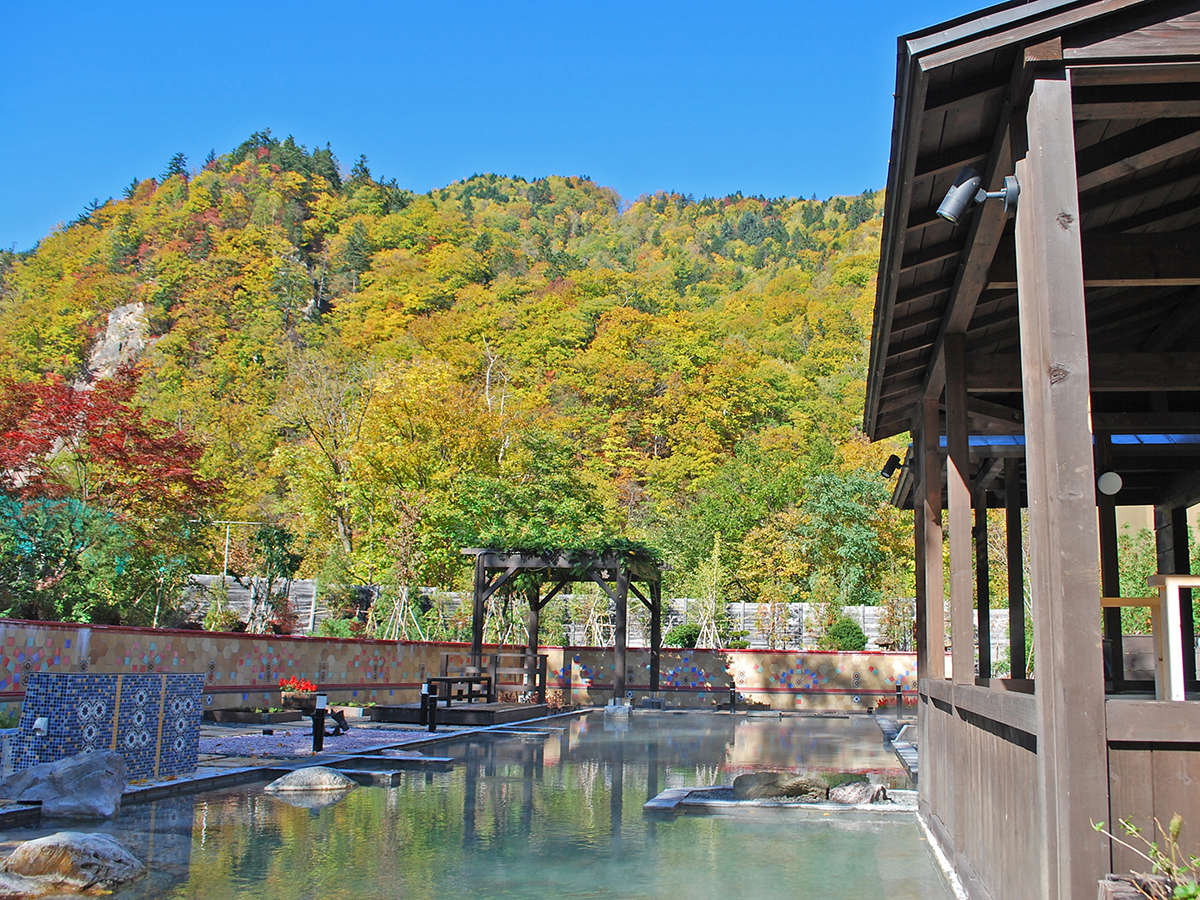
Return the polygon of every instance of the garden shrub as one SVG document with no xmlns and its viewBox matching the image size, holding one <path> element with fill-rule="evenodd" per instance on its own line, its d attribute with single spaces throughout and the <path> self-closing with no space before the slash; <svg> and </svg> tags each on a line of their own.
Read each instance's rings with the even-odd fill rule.
<svg viewBox="0 0 1200 900">
<path fill-rule="evenodd" d="M 694 648 L 699 637 L 701 629 L 698 624 L 688 623 L 674 626 L 666 633 L 663 640 L 666 646 L 686 648 Z"/>
<path fill-rule="evenodd" d="M 851 618 L 843 616 L 832 624 L 827 630 L 820 643 L 822 649 L 854 652 L 863 650 L 868 642 L 860 624 Z"/>
</svg>

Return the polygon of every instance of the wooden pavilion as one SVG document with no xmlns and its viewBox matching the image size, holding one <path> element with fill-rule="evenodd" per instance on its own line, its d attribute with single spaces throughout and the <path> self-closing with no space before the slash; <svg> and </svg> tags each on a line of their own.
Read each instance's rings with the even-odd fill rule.
<svg viewBox="0 0 1200 900">
<path fill-rule="evenodd" d="M 523 590 L 528 606 L 526 618 L 527 634 L 526 659 L 533 661 L 537 654 L 541 609 L 569 583 L 592 582 L 599 586 L 615 606 L 613 698 L 618 700 L 625 697 L 628 676 L 626 660 L 627 642 L 628 598 L 630 592 L 649 609 L 651 638 L 649 683 L 651 691 L 658 691 L 661 648 L 661 589 L 662 567 L 647 553 L 634 550 L 607 550 L 565 549 L 554 551 L 465 548 L 460 552 L 474 557 L 474 578 L 471 659 L 476 667 L 481 665 L 487 599 L 523 575 Z M 543 594 L 542 588 L 547 585 L 550 589 Z"/>
<path fill-rule="evenodd" d="M 1136 861 L 1091 828 L 1126 816 L 1145 826 L 1180 812 L 1193 850 L 1200 827 L 1200 703 L 1195 702 L 1196 674 L 1188 579 L 1162 578 L 1157 627 L 1165 656 L 1158 692 L 1123 677 L 1119 596 L 1146 594 L 1146 586 L 1119 584 L 1115 505 L 1154 505 L 1160 574 L 1189 572 L 1185 511 L 1200 495 L 1200 4 L 1162 0 L 1036 0 L 1003 4 L 900 38 L 895 115 L 864 424 L 873 441 L 910 432 L 913 440 L 893 500 L 915 510 L 922 819 L 957 869 L 972 897 L 1094 897 L 1102 872 L 1128 870 Z M 988 592 L 985 517 L 988 507 L 1005 508 L 1013 672 L 995 678 L 986 627 Z M 1014 210 L 997 196 L 937 214 L 951 187 L 974 194 L 973 174 L 983 190 L 1001 194 L 1009 175 L 1020 185 Z M 1035 671 L 1025 673 L 1023 553 L 1028 550 Z M 943 527 L 949 530 L 949 636 L 944 629 Z M 1029 510 L 1027 548 L 1023 548 L 1022 508 Z M 948 677 L 943 644 L 952 647 Z"/>
</svg>

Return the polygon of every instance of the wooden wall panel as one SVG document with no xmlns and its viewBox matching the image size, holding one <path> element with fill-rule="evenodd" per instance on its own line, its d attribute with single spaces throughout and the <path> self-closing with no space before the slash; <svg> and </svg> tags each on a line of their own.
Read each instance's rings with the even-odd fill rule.
<svg viewBox="0 0 1200 900">
<path fill-rule="evenodd" d="M 925 723 L 921 754 L 923 810 L 937 830 L 972 896 L 1023 899 L 1042 895 L 1039 859 L 1042 852 L 1040 809 L 1035 797 L 1036 755 L 1027 744 L 1014 742 L 1011 730 L 938 702 L 922 699 Z"/>
<path fill-rule="evenodd" d="M 1170 744 L 1148 745 L 1118 744 L 1109 747 L 1110 818 L 1109 826 L 1113 833 L 1123 837 L 1117 819 L 1125 818 L 1142 828 L 1145 835 L 1154 839 L 1154 821 L 1156 817 L 1165 828 L 1174 814 L 1179 813 L 1184 818 L 1183 843 L 1185 849 L 1195 847 L 1200 831 L 1200 749 L 1190 744 Z M 1147 864 L 1130 851 L 1113 844 L 1113 871 L 1147 870 Z"/>
</svg>

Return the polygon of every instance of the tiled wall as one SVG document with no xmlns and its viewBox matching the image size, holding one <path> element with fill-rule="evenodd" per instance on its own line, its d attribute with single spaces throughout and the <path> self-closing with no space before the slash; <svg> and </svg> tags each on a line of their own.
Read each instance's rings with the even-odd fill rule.
<svg viewBox="0 0 1200 900">
<path fill-rule="evenodd" d="M 12 766 L 18 770 L 85 751 L 115 749 L 125 758 L 127 779 L 133 780 L 164 777 L 190 772 L 196 768 L 204 676 L 200 674 L 67 673 L 31 672 L 23 678 L 25 690 L 19 728 L 13 745 Z M 34 723 L 39 716 L 48 719 L 48 734 L 34 734 Z"/>
<path fill-rule="evenodd" d="M 0 620 L 0 702 L 21 700 L 29 676 L 39 672 L 103 674 L 203 673 L 203 708 L 279 707 L 278 680 L 291 675 L 312 680 L 328 693 L 333 703 L 415 703 L 421 678 L 439 671 L 442 652 L 452 652 L 460 662 L 467 648 L 459 644 L 244 635 Z M 671 702 L 699 706 L 726 705 L 731 679 L 742 696 L 778 709 L 862 708 L 894 703 L 896 683 L 902 684 L 908 700 L 915 697 L 915 656 L 910 653 L 833 653 L 784 651 L 663 649 L 659 685 L 670 693 Z M 569 681 L 574 704 L 605 703 L 613 682 L 612 649 L 548 647 L 548 688 L 561 699 Z M 649 689 L 649 650 L 631 647 L 627 655 L 627 686 L 639 694 Z"/>
</svg>

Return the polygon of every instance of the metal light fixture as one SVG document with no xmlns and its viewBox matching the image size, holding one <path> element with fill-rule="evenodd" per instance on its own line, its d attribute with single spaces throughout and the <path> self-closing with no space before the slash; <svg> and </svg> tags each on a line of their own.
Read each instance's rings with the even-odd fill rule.
<svg viewBox="0 0 1200 900">
<path fill-rule="evenodd" d="M 1123 480 L 1117 472 L 1113 471 L 1107 471 L 1100 475 L 1097 481 L 1097 486 L 1100 492 L 1107 496 L 1112 496 L 1117 494 L 1121 489 L 1123 485 Z"/>
<path fill-rule="evenodd" d="M 1002 190 L 990 192 L 982 189 L 982 176 L 971 167 L 964 167 L 959 173 L 943 200 L 937 211 L 937 215 L 953 224 L 958 224 L 959 220 L 967 211 L 972 203 L 981 203 L 988 199 L 1002 199 L 1004 203 L 1004 212 L 1015 209 L 1020 191 L 1020 186 L 1015 176 L 1005 176 Z"/>
<path fill-rule="evenodd" d="M 880 471 L 880 476 L 886 479 L 890 479 L 901 464 L 901 459 L 895 454 L 891 454 Z"/>
</svg>

